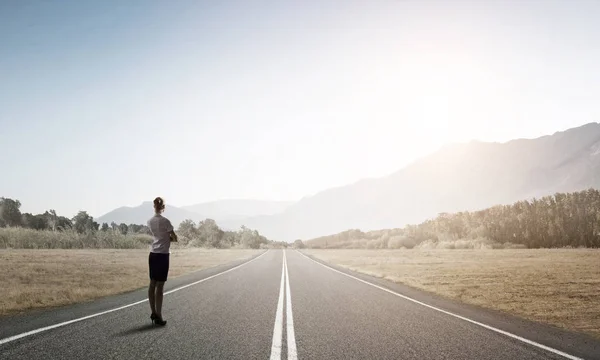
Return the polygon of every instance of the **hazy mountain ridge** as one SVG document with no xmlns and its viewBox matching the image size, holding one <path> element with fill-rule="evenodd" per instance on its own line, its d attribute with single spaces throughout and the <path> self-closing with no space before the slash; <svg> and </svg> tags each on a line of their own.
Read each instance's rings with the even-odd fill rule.
<svg viewBox="0 0 600 360">
<path fill-rule="evenodd" d="M 251 216 L 270 215 L 278 213 L 283 211 L 293 203 L 289 201 L 269 201 L 261 200 L 239 199 L 228 199 L 191 205 L 180 207 L 199 214 L 209 214 L 213 219 L 225 220 L 240 219 Z"/>
<path fill-rule="evenodd" d="M 563 192 L 582 190 L 591 187 L 600 187 L 600 124 L 592 123 L 586 125 L 534 139 L 518 139 L 503 143 L 474 142 L 448 145 L 433 153 L 386 177 L 361 181 L 349 185 L 327 190 L 299 201 L 280 214 L 268 217 L 263 216 L 244 219 L 244 225 L 257 229 L 269 238 L 290 241 L 299 238 L 306 239 L 340 232 L 349 229 L 360 229 L 364 231 L 403 226 L 407 224 L 418 223 L 439 213 L 482 209 L 497 204 L 506 204 L 525 199 Z"/>
<path fill-rule="evenodd" d="M 138 206 L 134 207 L 123 206 L 97 218 L 95 221 L 99 223 L 106 223 L 110 224 L 113 221 L 118 224 L 122 223 L 129 224 L 146 224 L 147 220 L 151 218 L 154 212 L 153 207 L 153 203 L 149 201 L 146 201 Z M 188 210 L 173 206 L 166 205 L 165 216 L 167 216 L 176 227 L 177 225 L 186 219 L 190 219 L 197 221 L 204 218 L 199 214 Z"/>
<path fill-rule="evenodd" d="M 175 206 L 167 204 L 164 214 L 168 217 L 176 227 L 183 221 L 189 218 L 195 222 L 209 218 L 213 219 L 220 224 L 227 221 L 239 220 L 249 216 L 268 215 L 274 214 L 283 211 L 292 202 L 236 199 L 230 199 L 184 206 Z M 114 221 L 118 224 L 122 223 L 131 224 L 146 224 L 146 222 L 153 214 L 153 204 L 149 201 L 145 201 L 141 205 L 133 207 L 124 206 L 116 209 L 94 220 L 100 223 L 110 223 Z M 237 230 L 240 226 L 236 226 L 225 230 Z"/>
</svg>

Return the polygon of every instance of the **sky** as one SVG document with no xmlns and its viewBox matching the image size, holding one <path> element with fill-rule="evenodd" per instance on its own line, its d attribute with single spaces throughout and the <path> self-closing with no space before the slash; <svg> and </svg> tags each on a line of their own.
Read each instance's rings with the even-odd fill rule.
<svg viewBox="0 0 600 360">
<path fill-rule="evenodd" d="M 533 138 L 600 120 L 600 84 L 600 1 L 591 1 L 255 1 L 201 1 L 106 0 L 100 1 L 4 1 L 0 3 L 0 196 L 21 200 L 23 212 L 39 213 L 51 208 L 70 218 L 82 209 L 97 217 L 119 206 L 135 206 L 162 195 L 167 203 L 180 206 L 207 201 L 234 198 L 295 201 L 328 188 L 390 174 L 449 143 L 475 140 L 504 142 L 516 138 Z"/>
</svg>

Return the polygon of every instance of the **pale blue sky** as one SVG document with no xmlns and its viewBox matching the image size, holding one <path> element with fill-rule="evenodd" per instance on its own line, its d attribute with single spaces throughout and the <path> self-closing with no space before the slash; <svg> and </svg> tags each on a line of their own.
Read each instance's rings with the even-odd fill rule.
<svg viewBox="0 0 600 360">
<path fill-rule="evenodd" d="M 52 208 L 69 217 L 82 208 L 96 217 L 121 205 L 134 206 L 161 194 L 171 204 L 184 205 L 225 198 L 295 200 L 327 188 L 351 183 L 361 178 L 387 175 L 448 142 L 477 140 L 498 141 L 549 134 L 600 119 L 600 1 L 213 1 L 103 1 L 0 1 L 0 170 L 0 195 L 21 200 L 24 211 L 39 212 Z"/>
</svg>

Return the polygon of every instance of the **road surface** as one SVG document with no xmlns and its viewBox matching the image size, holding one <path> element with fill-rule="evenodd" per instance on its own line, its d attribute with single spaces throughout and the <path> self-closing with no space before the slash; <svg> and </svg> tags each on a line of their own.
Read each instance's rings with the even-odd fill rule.
<svg viewBox="0 0 600 360">
<path fill-rule="evenodd" d="M 600 341 L 590 337 L 519 319 L 498 313 L 453 302 L 400 285 L 354 273 L 314 260 L 295 250 L 267 250 L 250 260 L 199 271 L 167 282 L 163 308 L 163 315 L 168 324 L 164 327 L 151 326 L 145 289 L 84 304 L 0 319 L 0 359 L 341 359 L 600 359 Z"/>
</svg>

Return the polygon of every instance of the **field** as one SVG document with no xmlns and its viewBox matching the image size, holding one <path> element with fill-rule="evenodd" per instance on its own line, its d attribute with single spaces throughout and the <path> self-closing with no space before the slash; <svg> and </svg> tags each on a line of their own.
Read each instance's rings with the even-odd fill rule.
<svg viewBox="0 0 600 360">
<path fill-rule="evenodd" d="M 529 319 L 588 334 L 600 338 L 600 249 L 482 250 L 326 250 L 306 249 L 302 251 L 315 257 L 356 271 L 383 278 L 464 302 L 503 311 Z"/>
<path fill-rule="evenodd" d="M 59 249 L 43 250 L 1 249 L 0 254 L 0 282 L 7 291 L 0 299 L 0 315 L 12 314 L 31 309 L 71 304 L 90 300 L 104 296 L 121 293 L 148 286 L 148 250 L 85 249 L 69 250 Z M 170 265 L 169 278 L 193 271 L 241 259 L 249 258 L 263 250 L 234 249 L 229 250 L 187 249 L 172 249 Z"/>
</svg>

